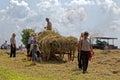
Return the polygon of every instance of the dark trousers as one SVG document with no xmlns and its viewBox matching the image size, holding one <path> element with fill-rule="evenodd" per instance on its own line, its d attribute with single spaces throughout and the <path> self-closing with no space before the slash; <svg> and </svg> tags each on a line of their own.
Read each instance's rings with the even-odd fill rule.
<svg viewBox="0 0 120 80">
<path fill-rule="evenodd" d="M 81 60 L 82 63 L 82 67 L 83 71 L 87 71 L 88 66 L 88 62 L 90 55 L 90 51 L 81 51 L 81 58 L 82 62 Z"/>
<path fill-rule="evenodd" d="M 30 50 L 31 44 L 27 44 L 27 56 L 30 56 L 29 51 L 30 53 Z"/>
<path fill-rule="evenodd" d="M 37 51 L 33 49 L 32 52 L 32 62 L 35 62 L 37 59 Z"/>
<path fill-rule="evenodd" d="M 11 44 L 11 48 L 10 57 L 14 56 L 12 57 L 16 57 L 16 47 L 13 47 Z"/>
<path fill-rule="evenodd" d="M 78 66 L 81 70 L 82 68 L 82 64 L 81 53 L 82 52 L 78 51 Z"/>
</svg>

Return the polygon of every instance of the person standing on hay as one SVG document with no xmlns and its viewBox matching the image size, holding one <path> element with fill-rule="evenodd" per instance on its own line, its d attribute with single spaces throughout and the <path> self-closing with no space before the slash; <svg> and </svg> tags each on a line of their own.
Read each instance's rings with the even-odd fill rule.
<svg viewBox="0 0 120 80">
<path fill-rule="evenodd" d="M 44 28 L 47 30 L 52 30 L 52 24 L 49 19 L 50 18 L 46 18 L 47 26 Z"/>
<path fill-rule="evenodd" d="M 80 46 L 81 48 L 82 44 L 80 44 L 80 41 L 82 41 L 84 37 L 84 33 L 81 33 L 80 37 L 78 44 L 78 65 L 79 69 L 82 69 L 82 64 L 81 53 Z"/>
<path fill-rule="evenodd" d="M 93 50 L 92 46 L 89 39 L 88 40 L 89 33 L 88 32 L 84 32 L 84 35 L 82 40 L 80 40 L 81 48 L 80 46 L 81 53 L 81 57 L 82 65 L 83 73 L 84 75 L 87 71 L 89 59 L 91 55 L 90 51 Z"/>
<path fill-rule="evenodd" d="M 15 40 L 16 35 L 17 34 L 13 33 L 11 38 L 10 39 L 11 48 L 10 57 L 13 57 L 11 56 L 16 57 L 16 38 Z"/>
</svg>

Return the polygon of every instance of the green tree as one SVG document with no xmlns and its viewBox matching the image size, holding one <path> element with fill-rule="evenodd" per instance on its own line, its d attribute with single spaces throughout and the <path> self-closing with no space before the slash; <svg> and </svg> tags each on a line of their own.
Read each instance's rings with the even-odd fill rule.
<svg viewBox="0 0 120 80">
<path fill-rule="evenodd" d="M 22 40 L 21 40 L 25 46 L 26 45 L 27 45 L 28 40 L 31 34 L 35 34 L 35 31 L 32 29 L 24 29 L 22 32 L 21 37 L 22 35 Z"/>
</svg>

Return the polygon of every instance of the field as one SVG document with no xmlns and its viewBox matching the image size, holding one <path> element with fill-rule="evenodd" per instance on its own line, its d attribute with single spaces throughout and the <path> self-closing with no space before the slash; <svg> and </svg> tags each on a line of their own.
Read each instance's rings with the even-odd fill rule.
<svg viewBox="0 0 120 80">
<path fill-rule="evenodd" d="M 95 55 L 93 57 L 92 61 L 89 62 L 88 73 L 84 74 L 82 74 L 82 71 L 78 69 L 77 64 L 77 59 L 76 57 L 74 61 L 51 61 L 40 63 L 35 64 L 37 65 L 31 65 L 31 62 L 26 60 L 26 52 L 17 52 L 17 57 L 15 58 L 9 58 L 9 51 L 0 50 L 0 80 L 120 80 L 120 50 L 95 50 Z M 77 54 L 76 52 L 76 56 L 77 58 Z M 64 59 L 67 60 L 67 58 Z"/>
</svg>

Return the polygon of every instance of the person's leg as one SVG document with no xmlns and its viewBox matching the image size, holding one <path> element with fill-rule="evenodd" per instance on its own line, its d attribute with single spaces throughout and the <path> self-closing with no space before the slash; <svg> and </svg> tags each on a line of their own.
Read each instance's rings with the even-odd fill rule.
<svg viewBox="0 0 120 80">
<path fill-rule="evenodd" d="M 10 57 L 12 57 L 13 49 L 12 44 L 11 47 Z"/>
<path fill-rule="evenodd" d="M 86 64 L 85 71 L 87 71 L 89 59 L 90 53 L 88 51 L 86 54 L 86 58 L 85 61 L 86 59 Z"/>
<path fill-rule="evenodd" d="M 32 52 L 30 52 L 30 44 L 27 44 L 27 59 L 29 62 L 32 58 Z"/>
<path fill-rule="evenodd" d="M 81 51 L 81 55 L 82 65 L 83 72 L 84 74 L 86 67 L 85 69 L 86 65 L 85 61 L 86 63 L 85 58 L 85 52 L 83 51 Z"/>
<path fill-rule="evenodd" d="M 27 56 L 29 56 L 29 54 L 30 50 L 28 48 L 27 50 Z"/>
<path fill-rule="evenodd" d="M 35 61 L 37 61 L 37 57 L 38 58 L 36 51 L 34 55 L 35 55 Z"/>
<path fill-rule="evenodd" d="M 82 59 L 83 67 L 83 74 L 86 70 L 86 68 L 85 57 Z"/>
<path fill-rule="evenodd" d="M 37 55 L 38 61 L 42 63 L 42 56 L 40 52 L 38 56 Z"/>
<path fill-rule="evenodd" d="M 32 64 L 35 65 L 36 55 L 35 57 L 35 53 L 36 52 L 32 51 Z"/>
<path fill-rule="evenodd" d="M 43 62 L 41 56 L 40 59 L 41 64 Z"/>
<path fill-rule="evenodd" d="M 37 60 L 35 61 L 40 62 L 40 54 L 38 50 L 36 56 L 37 54 Z"/>
<path fill-rule="evenodd" d="M 35 56 L 33 52 L 32 53 L 32 62 L 36 61 L 35 60 Z"/>
<path fill-rule="evenodd" d="M 13 57 L 16 57 L 16 47 L 14 47 L 13 50 Z"/>
<path fill-rule="evenodd" d="M 27 44 L 27 57 L 29 55 L 30 49 L 30 44 Z"/>
<path fill-rule="evenodd" d="M 79 60 L 78 63 L 79 68 L 82 69 L 82 60 L 81 56 L 82 58 L 81 53 L 78 53 L 78 55 L 79 59 L 77 60 Z"/>
<path fill-rule="evenodd" d="M 80 56 L 80 52 L 78 50 L 78 61 L 79 63 Z"/>
</svg>

